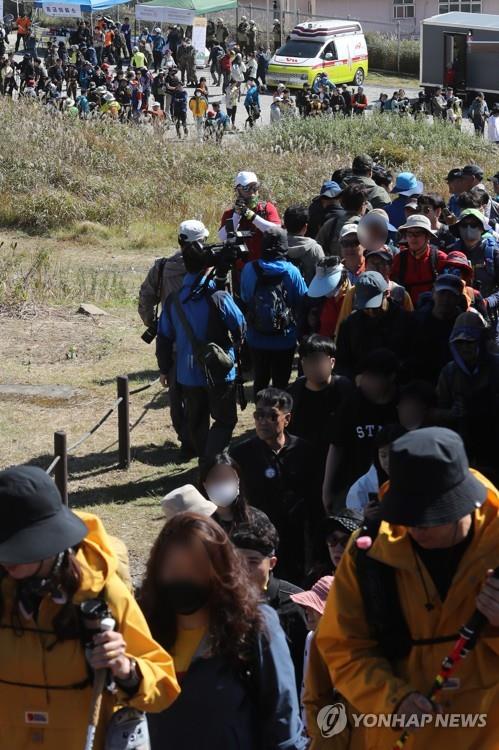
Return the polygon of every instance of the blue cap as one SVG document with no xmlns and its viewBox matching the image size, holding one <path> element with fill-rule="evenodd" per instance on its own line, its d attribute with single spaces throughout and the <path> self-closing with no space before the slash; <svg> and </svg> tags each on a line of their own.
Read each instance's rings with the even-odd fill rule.
<svg viewBox="0 0 499 750">
<path fill-rule="evenodd" d="M 343 192 L 342 189 L 337 182 L 330 180 L 326 180 L 323 184 L 321 188 L 320 195 L 323 197 L 335 198 L 339 196 Z"/>
<path fill-rule="evenodd" d="M 392 192 L 401 195 L 409 196 L 421 194 L 424 189 L 423 183 L 421 181 L 417 180 L 414 174 L 409 172 L 402 172 L 397 177 L 395 185 L 392 190 Z"/>
</svg>

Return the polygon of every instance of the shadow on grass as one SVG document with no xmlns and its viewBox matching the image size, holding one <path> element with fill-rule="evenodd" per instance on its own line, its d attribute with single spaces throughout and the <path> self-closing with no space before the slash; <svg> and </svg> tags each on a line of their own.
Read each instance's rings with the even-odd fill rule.
<svg viewBox="0 0 499 750">
<path fill-rule="evenodd" d="M 130 388 L 138 387 L 142 384 L 155 380 L 158 376 L 158 370 L 144 369 L 146 370 L 126 373 L 127 372 L 121 373 L 127 375 L 131 384 L 134 383 Z M 96 378 L 93 382 L 98 385 L 108 385 L 116 382 L 116 377 L 104 379 Z"/>
<path fill-rule="evenodd" d="M 69 486 L 69 502 L 72 507 L 113 503 L 124 503 L 148 496 L 155 497 L 164 495 L 171 490 L 184 484 L 197 482 L 198 469 L 195 462 L 186 463 L 181 461 L 179 451 L 176 445 L 170 442 L 162 446 L 148 444 L 132 448 L 132 462 L 152 467 L 151 475 L 134 479 L 132 474 L 119 469 L 117 451 L 106 453 L 91 453 L 84 456 L 70 456 L 68 460 Z M 27 463 L 47 469 L 54 457 L 46 454 L 34 458 Z M 81 487 L 72 491 L 72 483 L 88 480 L 95 482 L 100 477 L 104 478 L 102 486 Z M 108 480 L 106 476 L 114 472 L 112 484 L 107 484 Z M 164 473 L 158 476 L 157 469 L 164 467 Z"/>
</svg>

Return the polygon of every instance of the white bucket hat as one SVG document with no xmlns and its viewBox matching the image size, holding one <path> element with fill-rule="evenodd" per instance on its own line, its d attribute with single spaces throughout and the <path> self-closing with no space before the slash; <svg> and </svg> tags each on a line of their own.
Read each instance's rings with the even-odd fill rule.
<svg viewBox="0 0 499 750">
<path fill-rule="evenodd" d="M 405 230 L 417 228 L 425 230 L 429 235 L 435 239 L 438 239 L 437 235 L 433 232 L 430 220 L 426 216 L 419 214 L 415 214 L 410 216 L 409 216 L 405 224 L 399 227 L 399 231 L 401 232 Z"/>
<path fill-rule="evenodd" d="M 179 513 L 186 512 L 196 513 L 208 517 L 213 515 L 217 509 L 216 505 L 202 496 L 201 494 L 193 485 L 187 484 L 167 494 L 161 502 L 163 512 L 167 519 L 170 520 Z"/>
</svg>

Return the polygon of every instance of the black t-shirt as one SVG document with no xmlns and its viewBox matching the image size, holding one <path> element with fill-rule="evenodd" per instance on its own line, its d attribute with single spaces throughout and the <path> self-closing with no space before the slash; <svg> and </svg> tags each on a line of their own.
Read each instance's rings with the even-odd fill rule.
<svg viewBox="0 0 499 750">
<path fill-rule="evenodd" d="M 313 391 L 307 388 L 305 377 L 298 378 L 288 389 L 293 398 L 294 405 L 289 429 L 291 433 L 308 441 L 315 449 L 319 466 L 323 471 L 329 443 L 330 419 L 338 410 L 342 402 L 350 396 L 355 388 L 348 378 L 341 376 L 333 376 L 330 384 L 320 391 Z"/>
<path fill-rule="evenodd" d="M 473 538 L 474 531 L 472 523 L 469 532 L 465 538 L 459 543 L 449 548 L 439 549 L 426 549 L 420 546 L 415 540 L 411 538 L 411 542 L 416 553 L 426 568 L 432 579 L 439 594 L 441 601 L 444 602 L 460 562 L 462 558 Z"/>
<path fill-rule="evenodd" d="M 350 397 L 346 399 L 335 416 L 331 419 L 329 435 L 329 442 L 342 451 L 341 464 L 335 480 L 333 491 L 348 489 L 357 479 L 368 471 L 375 457 L 375 437 L 381 428 L 388 424 L 398 424 L 398 417 L 395 398 L 386 404 L 374 404 L 366 398 L 360 388 L 356 388 Z"/>
</svg>

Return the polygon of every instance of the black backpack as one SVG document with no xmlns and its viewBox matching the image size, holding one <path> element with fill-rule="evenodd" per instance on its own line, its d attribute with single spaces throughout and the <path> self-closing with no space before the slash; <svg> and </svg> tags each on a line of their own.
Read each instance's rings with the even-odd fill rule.
<svg viewBox="0 0 499 750">
<path fill-rule="evenodd" d="M 286 271 L 276 274 L 266 274 L 260 266 L 258 261 L 253 261 L 252 266 L 256 275 L 256 283 L 253 295 L 248 303 L 247 314 L 248 323 L 259 333 L 266 335 L 282 335 L 295 323 L 294 316 L 288 301 L 288 294 L 284 284 L 284 280 L 286 276 Z"/>
</svg>

